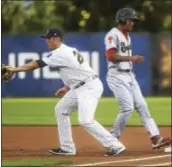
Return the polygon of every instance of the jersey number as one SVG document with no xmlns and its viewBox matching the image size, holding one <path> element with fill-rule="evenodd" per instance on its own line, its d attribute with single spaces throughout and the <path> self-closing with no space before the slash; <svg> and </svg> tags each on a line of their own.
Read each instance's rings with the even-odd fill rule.
<svg viewBox="0 0 172 167">
<path fill-rule="evenodd" d="M 79 63 L 82 64 L 84 60 L 84 58 L 82 57 L 83 56 L 78 53 L 79 52 L 73 51 L 74 56 L 76 56 Z"/>
</svg>

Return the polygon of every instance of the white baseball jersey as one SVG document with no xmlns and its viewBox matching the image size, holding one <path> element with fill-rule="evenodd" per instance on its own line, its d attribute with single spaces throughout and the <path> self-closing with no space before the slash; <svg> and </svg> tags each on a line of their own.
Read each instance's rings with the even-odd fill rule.
<svg viewBox="0 0 172 167">
<path fill-rule="evenodd" d="M 57 71 L 60 75 L 61 79 L 63 80 L 64 84 L 69 86 L 71 87 L 76 85 L 80 82 L 85 80 L 95 75 L 97 75 L 92 69 L 87 62 L 85 62 L 83 57 L 82 56 L 76 48 L 70 47 L 62 43 L 59 48 L 56 49 L 49 53 L 48 55 L 44 56 L 42 60 L 49 66 L 52 67 L 57 67 Z"/>
<path fill-rule="evenodd" d="M 128 39 L 126 39 L 124 35 L 120 30 L 116 28 L 113 28 L 106 34 L 105 39 L 105 44 L 106 50 L 108 50 L 114 48 L 116 49 L 116 54 L 122 56 L 130 56 L 132 55 L 131 46 L 131 40 L 129 34 L 128 35 Z M 132 62 L 122 62 L 118 63 L 108 62 L 108 67 L 116 67 L 123 70 L 128 69 L 132 69 Z"/>
<path fill-rule="evenodd" d="M 61 79 L 63 80 L 64 84 L 70 86 L 68 87 L 72 87 L 76 85 L 80 82 L 85 80 L 95 75 L 97 75 L 92 69 L 87 62 L 84 61 L 84 59 L 77 49 L 75 48 L 70 47 L 62 43 L 59 48 L 56 49 L 50 52 L 48 55 L 44 56 L 42 60 L 49 66 L 52 67 L 57 67 L 57 71 L 60 75 Z"/>
</svg>

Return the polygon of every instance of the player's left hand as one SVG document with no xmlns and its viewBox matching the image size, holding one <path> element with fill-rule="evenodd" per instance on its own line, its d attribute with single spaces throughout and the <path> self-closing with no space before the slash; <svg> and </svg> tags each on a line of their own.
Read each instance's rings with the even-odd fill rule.
<svg viewBox="0 0 172 167">
<path fill-rule="evenodd" d="M 68 90 L 64 87 L 59 89 L 58 89 L 55 94 L 55 96 L 59 97 L 63 97 L 66 93 Z"/>
</svg>

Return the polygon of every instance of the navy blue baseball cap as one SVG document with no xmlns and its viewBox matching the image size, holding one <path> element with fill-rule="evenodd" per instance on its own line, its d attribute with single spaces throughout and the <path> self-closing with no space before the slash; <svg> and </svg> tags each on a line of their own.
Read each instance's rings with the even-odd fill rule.
<svg viewBox="0 0 172 167">
<path fill-rule="evenodd" d="M 47 30 L 45 34 L 46 35 L 42 35 L 41 38 L 45 38 L 58 37 L 63 38 L 63 35 L 59 29 L 55 28 L 51 28 Z"/>
</svg>

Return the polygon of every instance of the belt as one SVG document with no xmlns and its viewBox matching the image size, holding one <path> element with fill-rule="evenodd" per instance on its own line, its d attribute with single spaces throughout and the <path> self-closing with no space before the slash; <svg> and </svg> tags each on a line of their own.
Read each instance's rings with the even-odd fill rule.
<svg viewBox="0 0 172 167">
<path fill-rule="evenodd" d="M 81 86 L 82 86 L 88 82 L 97 78 L 98 78 L 98 75 L 95 75 L 91 77 L 85 81 L 82 81 L 73 88 L 76 89 L 80 87 Z"/>
<path fill-rule="evenodd" d="M 128 69 L 122 70 L 124 69 L 118 69 L 118 71 L 123 72 L 132 72 L 132 70 Z"/>
<path fill-rule="evenodd" d="M 117 67 L 116 66 L 112 66 L 110 67 L 109 68 L 109 69 L 113 68 L 120 72 L 132 72 L 132 70 L 130 69 L 117 69 Z"/>
</svg>

